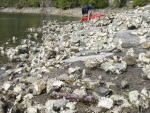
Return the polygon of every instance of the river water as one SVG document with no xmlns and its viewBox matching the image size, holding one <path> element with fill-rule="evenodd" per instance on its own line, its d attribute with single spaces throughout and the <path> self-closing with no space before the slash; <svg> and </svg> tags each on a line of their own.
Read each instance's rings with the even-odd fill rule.
<svg viewBox="0 0 150 113">
<path fill-rule="evenodd" d="M 21 39 L 23 39 L 27 38 L 27 33 L 28 35 L 27 29 L 30 28 L 35 27 L 39 27 L 43 25 L 43 21 L 46 20 L 56 20 L 60 22 L 71 21 L 79 20 L 79 18 L 74 17 L 60 16 L 45 14 L 31 14 L 13 13 L 0 13 L 0 47 L 9 47 L 18 45 L 20 43 Z M 2 67 L 7 61 L 8 63 L 7 57 L 3 56 L 0 53 L 0 67 Z M 12 37 L 14 37 L 18 40 L 14 43 L 12 41 Z"/>
</svg>

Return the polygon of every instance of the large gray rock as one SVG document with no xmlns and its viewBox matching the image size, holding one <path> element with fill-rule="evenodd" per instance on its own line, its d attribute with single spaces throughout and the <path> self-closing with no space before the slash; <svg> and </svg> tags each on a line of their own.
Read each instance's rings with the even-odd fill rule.
<svg viewBox="0 0 150 113">
<path fill-rule="evenodd" d="M 125 31 L 121 31 L 117 33 L 114 37 L 114 38 L 113 42 L 118 45 L 119 44 L 121 43 L 119 42 L 121 39 L 122 44 L 121 45 L 123 48 L 136 47 L 140 44 L 138 37 L 138 36 L 131 34 L 131 31 L 129 30 Z"/>
</svg>

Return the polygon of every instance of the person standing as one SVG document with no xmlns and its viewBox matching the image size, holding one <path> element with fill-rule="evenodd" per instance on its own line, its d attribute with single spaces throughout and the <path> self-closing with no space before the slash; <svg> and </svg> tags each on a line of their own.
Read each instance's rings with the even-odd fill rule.
<svg viewBox="0 0 150 113">
<path fill-rule="evenodd" d="M 82 16 L 88 16 L 88 20 L 89 20 L 91 15 L 92 15 L 92 12 L 93 8 L 91 4 L 89 5 L 87 5 L 83 6 L 82 11 Z M 82 18 L 82 17 L 81 16 L 81 18 Z"/>
</svg>

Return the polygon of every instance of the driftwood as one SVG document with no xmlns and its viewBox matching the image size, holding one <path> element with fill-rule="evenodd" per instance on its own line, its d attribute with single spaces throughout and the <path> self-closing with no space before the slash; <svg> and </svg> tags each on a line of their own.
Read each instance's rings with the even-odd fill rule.
<svg viewBox="0 0 150 113">
<path fill-rule="evenodd" d="M 64 93 L 52 92 L 50 95 L 51 97 L 57 99 L 61 98 L 65 98 L 69 100 L 69 101 L 73 101 L 85 103 L 95 103 L 98 101 L 92 96 L 83 96 L 75 94 L 68 93 Z"/>
</svg>

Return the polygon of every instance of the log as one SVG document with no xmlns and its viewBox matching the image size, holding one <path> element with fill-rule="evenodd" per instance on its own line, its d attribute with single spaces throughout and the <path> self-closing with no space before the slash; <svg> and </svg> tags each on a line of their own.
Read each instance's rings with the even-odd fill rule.
<svg viewBox="0 0 150 113">
<path fill-rule="evenodd" d="M 55 91 L 51 93 L 50 96 L 55 99 L 65 98 L 70 101 L 76 102 L 89 103 L 95 103 L 99 100 L 96 99 L 92 96 L 83 96 L 75 94 L 67 93 L 63 93 L 55 92 Z"/>
</svg>

